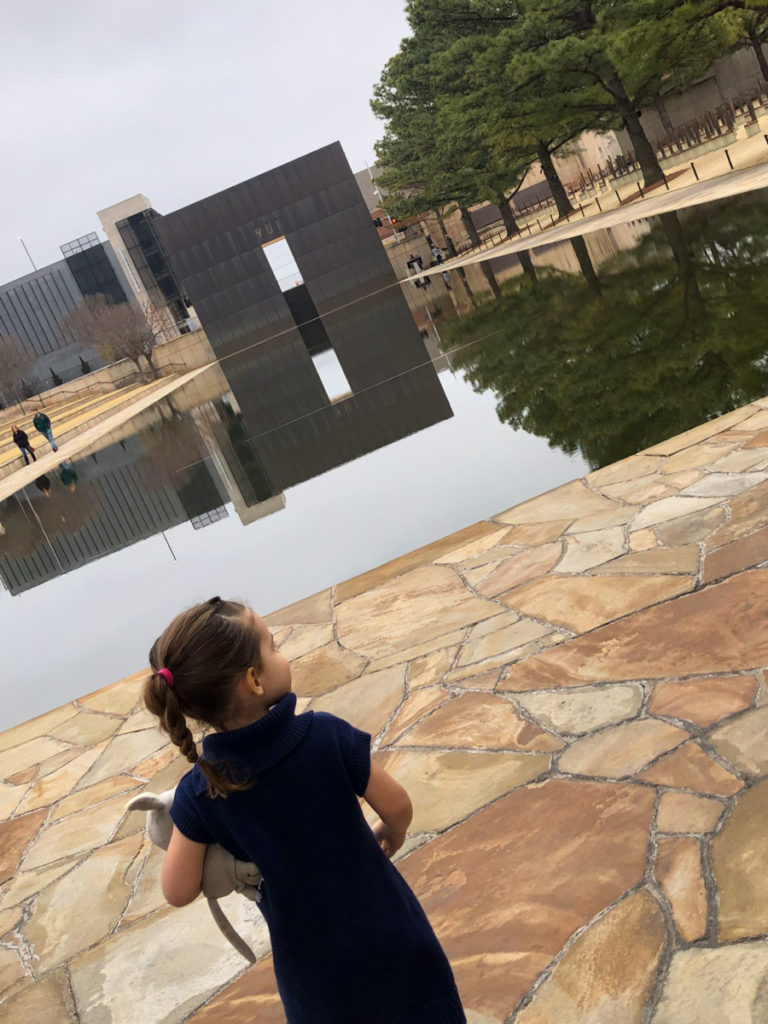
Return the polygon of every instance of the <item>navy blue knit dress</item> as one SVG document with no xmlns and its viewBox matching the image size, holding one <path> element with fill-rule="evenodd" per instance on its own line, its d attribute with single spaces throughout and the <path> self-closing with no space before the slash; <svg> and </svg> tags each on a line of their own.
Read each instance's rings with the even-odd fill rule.
<svg viewBox="0 0 768 1024">
<path fill-rule="evenodd" d="M 275 973 L 288 1024 L 466 1024 L 449 964 L 421 907 L 402 876 L 383 853 L 362 814 L 358 799 L 367 787 L 370 771 L 370 736 L 331 714 L 319 712 L 295 715 L 296 695 L 288 694 L 260 720 L 242 729 L 208 735 L 203 742 L 203 757 L 213 762 L 225 762 L 236 775 L 255 779 L 250 789 L 213 799 L 208 796 L 206 780 L 196 765 L 178 785 L 170 815 L 180 832 L 199 843 L 218 842 L 240 859 L 256 863 L 263 873 L 261 908 L 270 930 Z"/>
</svg>

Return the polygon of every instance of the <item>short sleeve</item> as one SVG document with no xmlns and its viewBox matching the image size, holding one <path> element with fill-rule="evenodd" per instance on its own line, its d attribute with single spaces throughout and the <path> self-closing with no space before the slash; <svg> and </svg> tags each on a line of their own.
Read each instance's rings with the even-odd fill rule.
<svg viewBox="0 0 768 1024">
<path fill-rule="evenodd" d="M 370 753 L 371 735 L 358 729 L 342 719 L 335 717 L 336 733 L 342 758 L 355 793 L 359 796 L 363 796 L 368 785 L 370 774 Z"/>
<path fill-rule="evenodd" d="M 208 831 L 196 806 L 197 802 L 191 784 L 190 786 L 192 772 L 183 777 L 176 789 L 170 812 L 171 819 L 179 831 L 187 838 L 195 842 L 206 844 L 211 844 L 215 842 Z"/>
</svg>

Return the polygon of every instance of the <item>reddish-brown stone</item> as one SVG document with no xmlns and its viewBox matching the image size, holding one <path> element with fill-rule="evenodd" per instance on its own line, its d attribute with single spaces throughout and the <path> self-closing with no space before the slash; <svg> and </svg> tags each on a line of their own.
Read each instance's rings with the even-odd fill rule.
<svg viewBox="0 0 768 1024">
<path fill-rule="evenodd" d="M 655 874 L 670 903 L 676 926 L 682 938 L 689 943 L 702 937 L 706 932 L 707 912 L 706 891 L 702 875 L 700 846 L 697 839 L 685 837 L 658 840 Z"/>
<path fill-rule="evenodd" d="M 495 1019 L 506 1019 L 540 972 L 573 933 L 642 878 L 654 798 L 652 790 L 625 784 L 554 780 L 515 791 L 409 856 L 400 867 L 419 897 L 455 969 L 458 984 L 466 1008 Z"/>
<path fill-rule="evenodd" d="M 476 588 L 477 592 L 486 597 L 494 597 L 532 579 L 545 575 L 555 564 L 562 555 L 562 542 L 553 542 L 507 558 L 480 584 Z"/>
<path fill-rule="evenodd" d="M 13 876 L 23 853 L 37 833 L 48 814 L 48 808 L 43 809 L 15 818 L 0 823 L 0 885 Z"/>
<path fill-rule="evenodd" d="M 744 448 L 759 448 L 768 447 L 768 430 L 763 430 L 757 434 L 743 445 Z"/>
<path fill-rule="evenodd" d="M 759 564 L 768 560 L 768 527 L 764 527 L 747 536 L 732 542 L 708 554 L 705 559 L 703 577 L 705 582 L 709 582 L 733 575 L 738 572 Z"/>
<path fill-rule="evenodd" d="M 757 688 L 757 682 L 753 676 L 727 676 L 720 677 L 661 683 L 656 686 L 649 703 L 650 714 L 686 720 L 703 727 L 710 726 L 728 715 L 744 710 L 753 704 Z"/>
<path fill-rule="evenodd" d="M 690 741 L 675 751 L 663 757 L 652 766 L 639 775 L 641 779 L 663 786 L 681 789 L 691 789 L 699 792 L 725 796 L 731 796 L 743 787 L 743 782 L 716 762 L 699 747 L 694 741 Z"/>
<path fill-rule="evenodd" d="M 668 601 L 597 629 L 562 646 L 513 665 L 496 689 L 522 691 L 581 685 L 598 682 L 715 674 L 755 668 L 768 664 L 768 631 L 764 628 L 768 613 L 768 570 L 751 570 L 700 591 Z"/>
<path fill-rule="evenodd" d="M 236 981 L 221 991 L 201 1010 L 185 1019 L 186 1024 L 252 1024 L 255 1020 L 262 1024 L 285 1024 L 285 1016 L 275 983 L 271 955 L 252 967 Z"/>
</svg>

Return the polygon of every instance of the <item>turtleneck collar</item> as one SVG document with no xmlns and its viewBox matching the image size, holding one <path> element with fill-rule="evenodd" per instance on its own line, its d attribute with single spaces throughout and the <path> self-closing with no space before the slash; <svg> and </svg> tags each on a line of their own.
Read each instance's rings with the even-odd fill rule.
<svg viewBox="0 0 768 1024">
<path fill-rule="evenodd" d="M 312 711 L 296 717 L 295 712 L 297 699 L 295 693 L 289 693 L 270 709 L 264 717 L 239 729 L 208 734 L 203 741 L 203 757 L 212 762 L 224 761 L 233 768 L 251 774 L 263 772 L 280 761 L 300 743 L 311 724 Z"/>
</svg>

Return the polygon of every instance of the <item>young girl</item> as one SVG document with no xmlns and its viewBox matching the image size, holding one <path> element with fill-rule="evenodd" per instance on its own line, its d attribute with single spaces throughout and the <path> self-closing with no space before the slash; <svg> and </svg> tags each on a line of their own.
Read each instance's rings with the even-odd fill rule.
<svg viewBox="0 0 768 1024">
<path fill-rule="evenodd" d="M 163 862 L 161 879 L 164 897 L 174 906 L 188 905 L 200 892 L 205 845 L 218 842 L 240 860 L 256 863 L 263 875 L 260 905 L 270 931 L 277 984 L 289 1024 L 466 1024 L 450 966 L 420 905 L 389 858 L 402 846 L 413 811 L 406 791 L 370 758 L 370 736 L 331 714 L 310 711 L 297 716 L 288 660 L 277 650 L 266 624 L 246 606 L 216 597 L 177 616 L 149 652 L 152 672 L 144 687 L 144 702 L 194 767 L 180 780 L 172 808 L 173 834 Z M 212 726 L 199 755 L 186 717 Z M 357 796 L 362 796 L 380 818 L 371 829 L 364 819 Z"/>
</svg>

